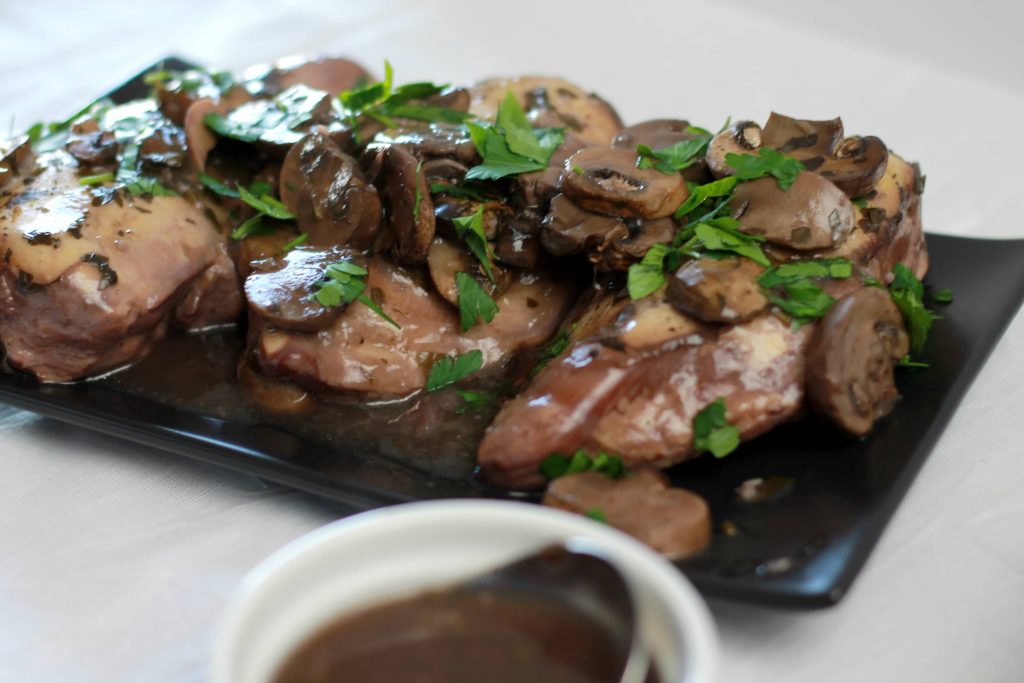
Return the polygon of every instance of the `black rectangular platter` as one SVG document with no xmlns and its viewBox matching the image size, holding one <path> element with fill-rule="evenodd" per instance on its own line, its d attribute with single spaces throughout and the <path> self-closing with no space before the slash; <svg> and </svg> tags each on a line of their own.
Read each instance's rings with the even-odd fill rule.
<svg viewBox="0 0 1024 683">
<path fill-rule="evenodd" d="M 941 308 L 923 358 L 931 367 L 925 370 L 898 369 L 899 404 L 870 437 L 857 441 L 842 439 L 824 425 L 809 420 L 784 426 L 746 444 L 725 459 L 702 458 L 668 470 L 674 482 L 700 493 L 709 501 L 717 529 L 708 550 L 677 565 L 707 595 L 794 607 L 826 606 L 842 599 L 967 390 L 1024 300 L 1024 240 L 979 240 L 933 235 L 927 237 L 932 266 L 925 284 L 954 290 L 955 302 Z M 238 332 L 223 332 L 202 337 L 171 337 L 136 369 L 94 381 L 70 385 L 44 385 L 17 373 L 0 373 L 0 401 L 57 419 L 271 480 L 361 508 L 443 497 L 510 496 L 484 487 L 465 462 L 462 467 L 419 467 L 385 453 L 386 436 L 377 439 L 378 448 L 353 447 L 341 431 L 326 435 L 300 419 L 274 423 L 245 412 L 232 368 L 240 344 Z M 778 497 L 759 503 L 740 502 L 735 491 L 743 481 L 776 476 L 790 485 Z M 206 392 L 176 387 L 173 368 L 189 366 L 211 378 Z M 147 95 L 141 75 L 110 94 L 117 103 Z M 169 59 L 161 63 L 168 68 L 188 68 L 184 61 Z M 438 454 L 423 453 L 427 462 Z"/>
</svg>

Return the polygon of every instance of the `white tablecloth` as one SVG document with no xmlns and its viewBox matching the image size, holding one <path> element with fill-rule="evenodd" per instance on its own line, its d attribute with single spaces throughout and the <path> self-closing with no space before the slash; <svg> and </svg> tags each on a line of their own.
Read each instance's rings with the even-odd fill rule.
<svg viewBox="0 0 1024 683">
<path fill-rule="evenodd" d="M 682 115 L 713 128 L 730 115 L 762 120 L 771 109 L 811 118 L 842 114 L 849 130 L 875 133 L 904 155 L 920 161 L 929 177 L 923 212 L 930 231 L 981 236 L 1024 237 L 1019 209 L 1024 185 L 1022 2 L 785 2 L 538 2 L 491 3 L 387 1 L 336 3 L 307 1 L 118 3 L 0 2 L 0 125 L 19 130 L 36 120 L 57 118 L 169 52 L 233 68 L 295 52 L 345 53 L 375 68 L 389 56 L 401 81 L 427 79 L 466 82 L 490 74 L 528 72 L 558 73 L 600 92 L 617 105 L 626 120 Z M 0 408 L 0 681 L 202 681 L 217 617 L 242 576 L 258 561 L 294 537 L 350 512 L 330 502 L 10 409 Z M 837 608 L 811 613 L 778 611 L 716 601 L 712 605 L 725 646 L 721 681 L 942 681 L 998 683 L 1024 680 L 1024 417 L 1024 318 L 1018 317 L 971 389 L 848 597 Z"/>
</svg>

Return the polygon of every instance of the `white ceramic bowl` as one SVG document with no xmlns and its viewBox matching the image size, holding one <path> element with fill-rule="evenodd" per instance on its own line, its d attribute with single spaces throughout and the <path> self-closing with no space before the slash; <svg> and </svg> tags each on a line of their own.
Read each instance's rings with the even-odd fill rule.
<svg viewBox="0 0 1024 683">
<path fill-rule="evenodd" d="M 640 626 L 665 683 L 712 683 L 718 656 L 717 637 L 706 606 L 697 592 L 673 565 L 639 542 L 613 528 L 573 514 L 539 506 L 504 501 L 460 500 L 414 503 L 364 513 L 328 525 L 289 544 L 256 567 L 244 581 L 228 609 L 215 642 L 211 683 L 269 683 L 286 656 L 309 636 L 344 613 L 458 582 L 554 543 L 583 536 L 619 568 L 630 584 L 642 619 Z"/>
</svg>

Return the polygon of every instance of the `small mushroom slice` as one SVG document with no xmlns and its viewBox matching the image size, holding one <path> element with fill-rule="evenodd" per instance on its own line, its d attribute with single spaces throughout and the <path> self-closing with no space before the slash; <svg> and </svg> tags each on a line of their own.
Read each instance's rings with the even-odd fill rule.
<svg viewBox="0 0 1024 683">
<path fill-rule="evenodd" d="M 414 156 L 419 159 L 427 159 L 441 157 L 451 158 L 466 166 L 471 166 L 479 163 L 480 157 L 465 127 L 450 124 L 410 122 L 397 129 L 387 129 L 374 135 L 367 147 L 367 151 L 374 151 L 392 146 L 403 146 Z"/>
<path fill-rule="evenodd" d="M 119 146 L 113 131 L 101 131 L 95 119 L 88 119 L 72 126 L 65 144 L 66 150 L 81 164 L 88 166 L 104 165 L 115 161 Z"/>
<path fill-rule="evenodd" d="M 496 297 L 508 289 L 512 282 L 512 276 L 509 271 L 497 265 L 491 265 L 497 282 L 492 282 L 485 273 L 479 261 L 471 254 L 451 241 L 438 237 L 431 243 L 427 259 L 429 273 L 436 290 L 452 305 L 458 306 L 458 289 L 456 285 L 456 274 L 460 272 L 471 275 L 492 297 Z"/>
<path fill-rule="evenodd" d="M 590 471 L 562 476 L 552 481 L 548 486 L 543 499 L 545 505 L 581 514 L 600 514 L 609 524 L 635 537 L 662 554 L 674 559 L 679 559 L 697 553 L 710 543 L 712 534 L 709 506 L 699 495 L 681 488 L 670 487 L 665 476 L 653 468 L 642 468 L 618 480 L 613 480 L 601 473 Z"/>
<path fill-rule="evenodd" d="M 699 134 L 690 131 L 690 124 L 687 120 L 671 119 L 653 119 L 626 127 L 615 136 L 611 142 L 612 147 L 636 151 L 638 145 L 644 145 L 654 150 L 664 149 L 685 141 L 697 138 Z M 687 181 L 704 183 L 710 180 L 705 159 L 698 159 L 694 164 L 682 171 L 682 175 Z"/>
<path fill-rule="evenodd" d="M 552 199 L 549 212 L 542 222 L 541 243 L 548 252 L 556 256 L 563 256 L 595 250 L 608 239 L 628 236 L 628 229 L 622 221 L 616 218 L 593 213 L 584 210 L 563 194 L 559 194 Z"/>
<path fill-rule="evenodd" d="M 889 155 L 888 149 L 881 139 L 873 136 L 854 136 L 847 138 L 841 143 L 833 156 L 827 159 L 814 170 L 822 176 L 829 179 L 850 197 L 860 197 L 869 193 L 885 172 Z"/>
<path fill-rule="evenodd" d="M 521 205 L 542 213 L 546 212 L 551 199 L 560 190 L 566 160 L 580 150 L 591 145 L 575 134 L 568 132 L 559 146 L 552 154 L 545 169 L 516 175 L 514 188 L 518 190 L 517 197 Z"/>
<path fill-rule="evenodd" d="M 309 244 L 324 247 L 339 245 L 360 249 L 369 248 L 375 240 L 381 221 L 381 202 L 376 190 L 366 182 L 356 160 L 343 152 L 331 139 L 324 128 L 319 128 L 299 141 L 286 156 L 280 175 L 280 193 L 282 201 L 296 217 L 299 229 L 309 235 Z"/>
<path fill-rule="evenodd" d="M 772 112 L 761 133 L 761 146 L 772 148 L 802 161 L 809 170 L 814 170 L 825 159 L 832 156 L 843 138 L 843 122 L 839 117 L 829 120 L 805 120 L 793 118 Z"/>
<path fill-rule="evenodd" d="M 360 83 L 373 81 L 372 76 L 359 64 L 350 60 L 341 58 L 328 58 L 309 60 L 300 57 L 280 60 L 262 76 L 263 89 L 269 94 L 276 94 L 295 85 L 302 85 L 336 95 L 340 92 L 354 88 Z"/>
<path fill-rule="evenodd" d="M 563 79 L 537 76 L 523 76 L 518 78 L 496 78 L 483 81 L 470 88 L 471 100 L 469 112 L 482 119 L 494 121 L 499 106 L 508 91 L 513 92 L 518 98 L 533 125 L 562 127 L 577 135 L 589 144 L 606 145 L 622 127 L 622 122 L 613 107 L 601 98 Z"/>
<path fill-rule="evenodd" d="M 534 269 L 544 254 L 539 233 L 532 233 L 521 231 L 518 224 L 512 224 L 503 226 L 494 247 L 496 259 L 506 264 L 527 269 Z"/>
<path fill-rule="evenodd" d="M 669 217 L 655 220 L 628 219 L 624 222 L 626 233 L 612 235 L 612 239 L 607 241 L 599 247 L 596 253 L 591 254 L 590 259 L 600 271 L 625 271 L 634 263 L 638 263 L 654 244 L 671 244 L 676 231 L 675 223 Z"/>
<path fill-rule="evenodd" d="M 769 303 L 756 280 L 763 271 L 756 263 L 744 258 L 713 259 L 704 257 L 684 264 L 668 281 L 667 298 L 679 311 L 695 316 L 707 322 L 736 323 L 749 321 L 766 309 Z"/>
<path fill-rule="evenodd" d="M 811 406 L 853 436 L 864 436 L 871 430 L 876 420 L 889 413 L 898 397 L 893 374 L 894 363 L 907 354 L 910 345 L 900 312 L 885 291 L 874 287 L 865 287 L 847 295 L 834 304 L 818 326 L 808 348 L 806 387 Z"/>
<path fill-rule="evenodd" d="M 402 265 L 416 265 L 426 261 L 429 248 L 434 237 L 436 228 L 433 203 L 429 189 L 416 157 L 399 144 L 368 153 L 370 157 L 377 155 L 380 161 L 380 171 L 374 182 L 381 194 L 385 210 L 384 222 L 391 240 L 391 254 Z"/>
<path fill-rule="evenodd" d="M 421 169 L 424 176 L 429 182 L 445 183 L 450 184 L 458 184 L 462 182 L 468 169 L 465 165 L 455 160 L 446 158 L 438 158 L 434 159 L 424 160 Z"/>
<path fill-rule="evenodd" d="M 300 246 L 280 257 L 269 258 L 252 264 L 253 270 L 246 279 L 244 288 L 251 315 L 255 316 L 272 326 L 298 331 L 315 331 L 327 328 L 345 307 L 344 303 L 334 307 L 325 307 L 315 300 L 313 284 L 322 279 L 328 266 L 342 260 L 352 260 L 365 267 L 365 259 L 354 251 L 343 249 L 320 249 Z"/>
<path fill-rule="evenodd" d="M 705 160 L 708 168 L 715 177 L 720 178 L 730 175 L 735 171 L 725 162 L 726 154 L 753 154 L 762 144 L 762 131 L 759 125 L 751 121 L 740 121 L 714 136 L 709 145 Z"/>
<path fill-rule="evenodd" d="M 562 183 L 562 191 L 582 208 L 611 216 L 634 217 L 652 219 L 670 216 L 688 197 L 687 185 L 681 175 L 663 173 L 652 168 L 646 169 L 636 168 L 636 152 L 624 149 L 592 147 L 581 150 L 570 157 L 566 162 Z"/>
<path fill-rule="evenodd" d="M 815 173 L 802 171 L 788 190 L 782 190 L 771 176 L 739 184 L 736 188 L 731 204 L 743 232 L 762 236 L 769 242 L 800 251 L 830 248 L 842 242 L 854 227 L 857 214 L 848 196 L 831 182 Z"/>
</svg>

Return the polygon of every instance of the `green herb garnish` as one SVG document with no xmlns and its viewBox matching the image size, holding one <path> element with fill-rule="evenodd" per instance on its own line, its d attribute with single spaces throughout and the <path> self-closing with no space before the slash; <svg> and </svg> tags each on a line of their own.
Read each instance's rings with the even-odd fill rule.
<svg viewBox="0 0 1024 683">
<path fill-rule="evenodd" d="M 495 125 L 466 124 L 474 144 L 484 162 L 470 169 L 466 175 L 466 179 L 493 180 L 512 175 L 545 169 L 551 156 L 564 139 L 563 129 L 557 128 L 533 129 L 515 95 L 509 90 L 499 108 Z"/>
<path fill-rule="evenodd" d="M 709 199 L 727 197 L 731 195 L 738 181 L 735 176 L 728 176 L 693 188 L 685 201 L 674 213 L 674 218 L 680 220 L 699 206 Z"/>
<path fill-rule="evenodd" d="M 897 367 L 917 368 L 924 369 L 929 368 L 930 364 L 925 362 L 913 361 L 911 360 L 909 355 L 906 355 L 899 360 L 896 364 Z"/>
<path fill-rule="evenodd" d="M 325 271 L 324 278 L 313 285 L 316 290 L 312 296 L 319 303 L 325 307 L 334 307 L 339 305 L 343 302 L 347 304 L 358 301 L 373 311 L 391 325 L 400 329 L 400 325 L 387 315 L 378 304 L 368 297 L 365 292 L 366 286 L 365 279 L 368 273 L 366 269 L 350 260 L 343 260 L 328 266 Z"/>
<path fill-rule="evenodd" d="M 665 271 L 671 272 L 678 268 L 682 258 L 682 253 L 680 249 L 662 244 L 655 244 L 647 252 L 639 263 L 631 264 L 628 270 L 627 287 L 631 299 L 636 300 L 649 295 L 665 284 Z"/>
<path fill-rule="evenodd" d="M 460 325 L 463 332 L 467 331 L 481 319 L 488 323 L 492 322 L 499 309 L 493 298 L 487 292 L 471 275 L 463 272 L 458 272 L 455 277 L 460 315 Z"/>
<path fill-rule="evenodd" d="M 455 391 L 465 404 L 455 409 L 456 414 L 462 415 L 469 411 L 481 410 L 486 408 L 496 400 L 496 397 L 490 393 L 456 388 Z"/>
<path fill-rule="evenodd" d="M 260 213 L 274 219 L 281 220 L 290 220 L 295 218 L 295 215 L 287 209 L 283 203 L 268 194 L 264 194 L 260 196 L 255 195 L 244 187 L 238 187 L 238 194 L 242 201 Z"/>
<path fill-rule="evenodd" d="M 934 293 L 932 300 L 937 303 L 942 304 L 950 304 L 953 300 L 953 294 L 951 289 L 946 288 Z"/>
<path fill-rule="evenodd" d="M 115 179 L 115 175 L 110 172 L 106 173 L 94 175 L 82 176 L 79 180 L 79 185 L 91 186 L 103 184 L 109 182 L 113 182 Z"/>
<path fill-rule="evenodd" d="M 567 350 L 570 344 L 570 330 L 563 327 L 541 352 L 537 362 L 531 371 L 531 378 L 536 376 L 543 367 L 547 365 L 550 361 L 559 356 Z"/>
<path fill-rule="evenodd" d="M 745 257 L 763 266 L 769 266 L 770 262 L 763 252 L 758 243 L 763 241 L 763 237 L 744 233 L 739 231 L 740 222 L 725 216 L 692 226 L 693 236 L 690 241 L 692 245 L 683 244 L 683 251 L 696 249 L 708 252 L 713 256 L 719 256 L 726 252 Z"/>
<path fill-rule="evenodd" d="M 455 357 L 446 356 L 435 362 L 430 371 L 425 387 L 428 392 L 433 392 L 451 385 L 480 370 L 483 365 L 483 355 L 480 350 L 476 349 Z"/>
<path fill-rule="evenodd" d="M 593 520 L 601 523 L 608 524 L 608 521 L 604 513 L 601 508 L 592 508 L 587 510 L 583 515 Z"/>
<path fill-rule="evenodd" d="M 304 232 L 292 240 L 283 245 L 282 252 L 286 254 L 307 241 L 309 236 Z"/>
<path fill-rule="evenodd" d="M 671 146 L 654 150 L 646 145 L 638 145 L 636 152 L 638 156 L 637 167 L 642 168 L 654 168 L 666 174 L 674 174 L 686 169 L 696 163 L 705 154 L 712 137 L 709 133 L 692 139 L 681 141 Z"/>
<path fill-rule="evenodd" d="M 822 259 L 782 264 L 768 269 L 758 277 L 758 282 L 764 290 L 766 296 L 772 303 L 795 319 L 797 324 L 801 325 L 825 315 L 835 301 L 811 280 L 818 278 L 845 279 L 853 275 L 853 263 L 846 259 L 835 259 Z"/>
<path fill-rule="evenodd" d="M 720 397 L 696 414 L 693 423 L 695 448 L 699 452 L 709 451 L 717 458 L 722 458 L 736 449 L 740 443 L 740 436 L 738 428 L 728 423 L 724 398 Z"/>
<path fill-rule="evenodd" d="M 230 237 L 234 240 L 241 240 L 252 235 L 264 235 L 273 234 L 276 230 L 272 227 L 264 224 L 262 214 L 257 214 L 246 220 L 231 232 Z"/>
<path fill-rule="evenodd" d="M 493 271 L 491 259 L 491 250 L 485 235 L 483 225 L 483 205 L 479 205 L 472 216 L 452 218 L 452 222 L 460 239 L 464 241 L 470 251 L 481 263 L 489 279 L 496 284 L 496 279 Z"/>
<path fill-rule="evenodd" d="M 221 196 L 232 198 L 239 198 L 239 192 L 216 178 L 205 173 L 199 173 L 199 179 L 202 185 L 206 188 Z"/>
<path fill-rule="evenodd" d="M 911 350 L 917 355 L 922 351 L 932 324 L 936 316 L 923 305 L 924 286 L 907 266 L 897 263 L 893 268 L 894 279 L 889 286 L 890 297 L 900 310 L 903 316 L 910 339 Z"/>
<path fill-rule="evenodd" d="M 543 460 L 539 467 L 541 474 L 550 480 L 570 474 L 586 471 L 596 471 L 614 479 L 620 478 L 626 474 L 626 469 L 621 456 L 600 452 L 591 458 L 584 449 L 580 449 L 570 456 L 559 454 L 552 454 Z"/>
<path fill-rule="evenodd" d="M 457 184 L 435 182 L 430 184 L 430 190 L 431 194 L 442 194 L 454 197 L 470 199 L 475 201 L 484 202 L 488 201 L 493 198 L 487 195 L 488 189 L 485 185 L 470 182 Z"/>
<path fill-rule="evenodd" d="M 770 148 L 760 148 L 757 156 L 749 154 L 726 154 L 725 159 L 726 164 L 734 170 L 734 176 L 740 180 L 751 180 L 770 175 L 776 178 L 779 187 L 784 190 L 788 190 L 804 167 L 800 161 Z"/>
</svg>

